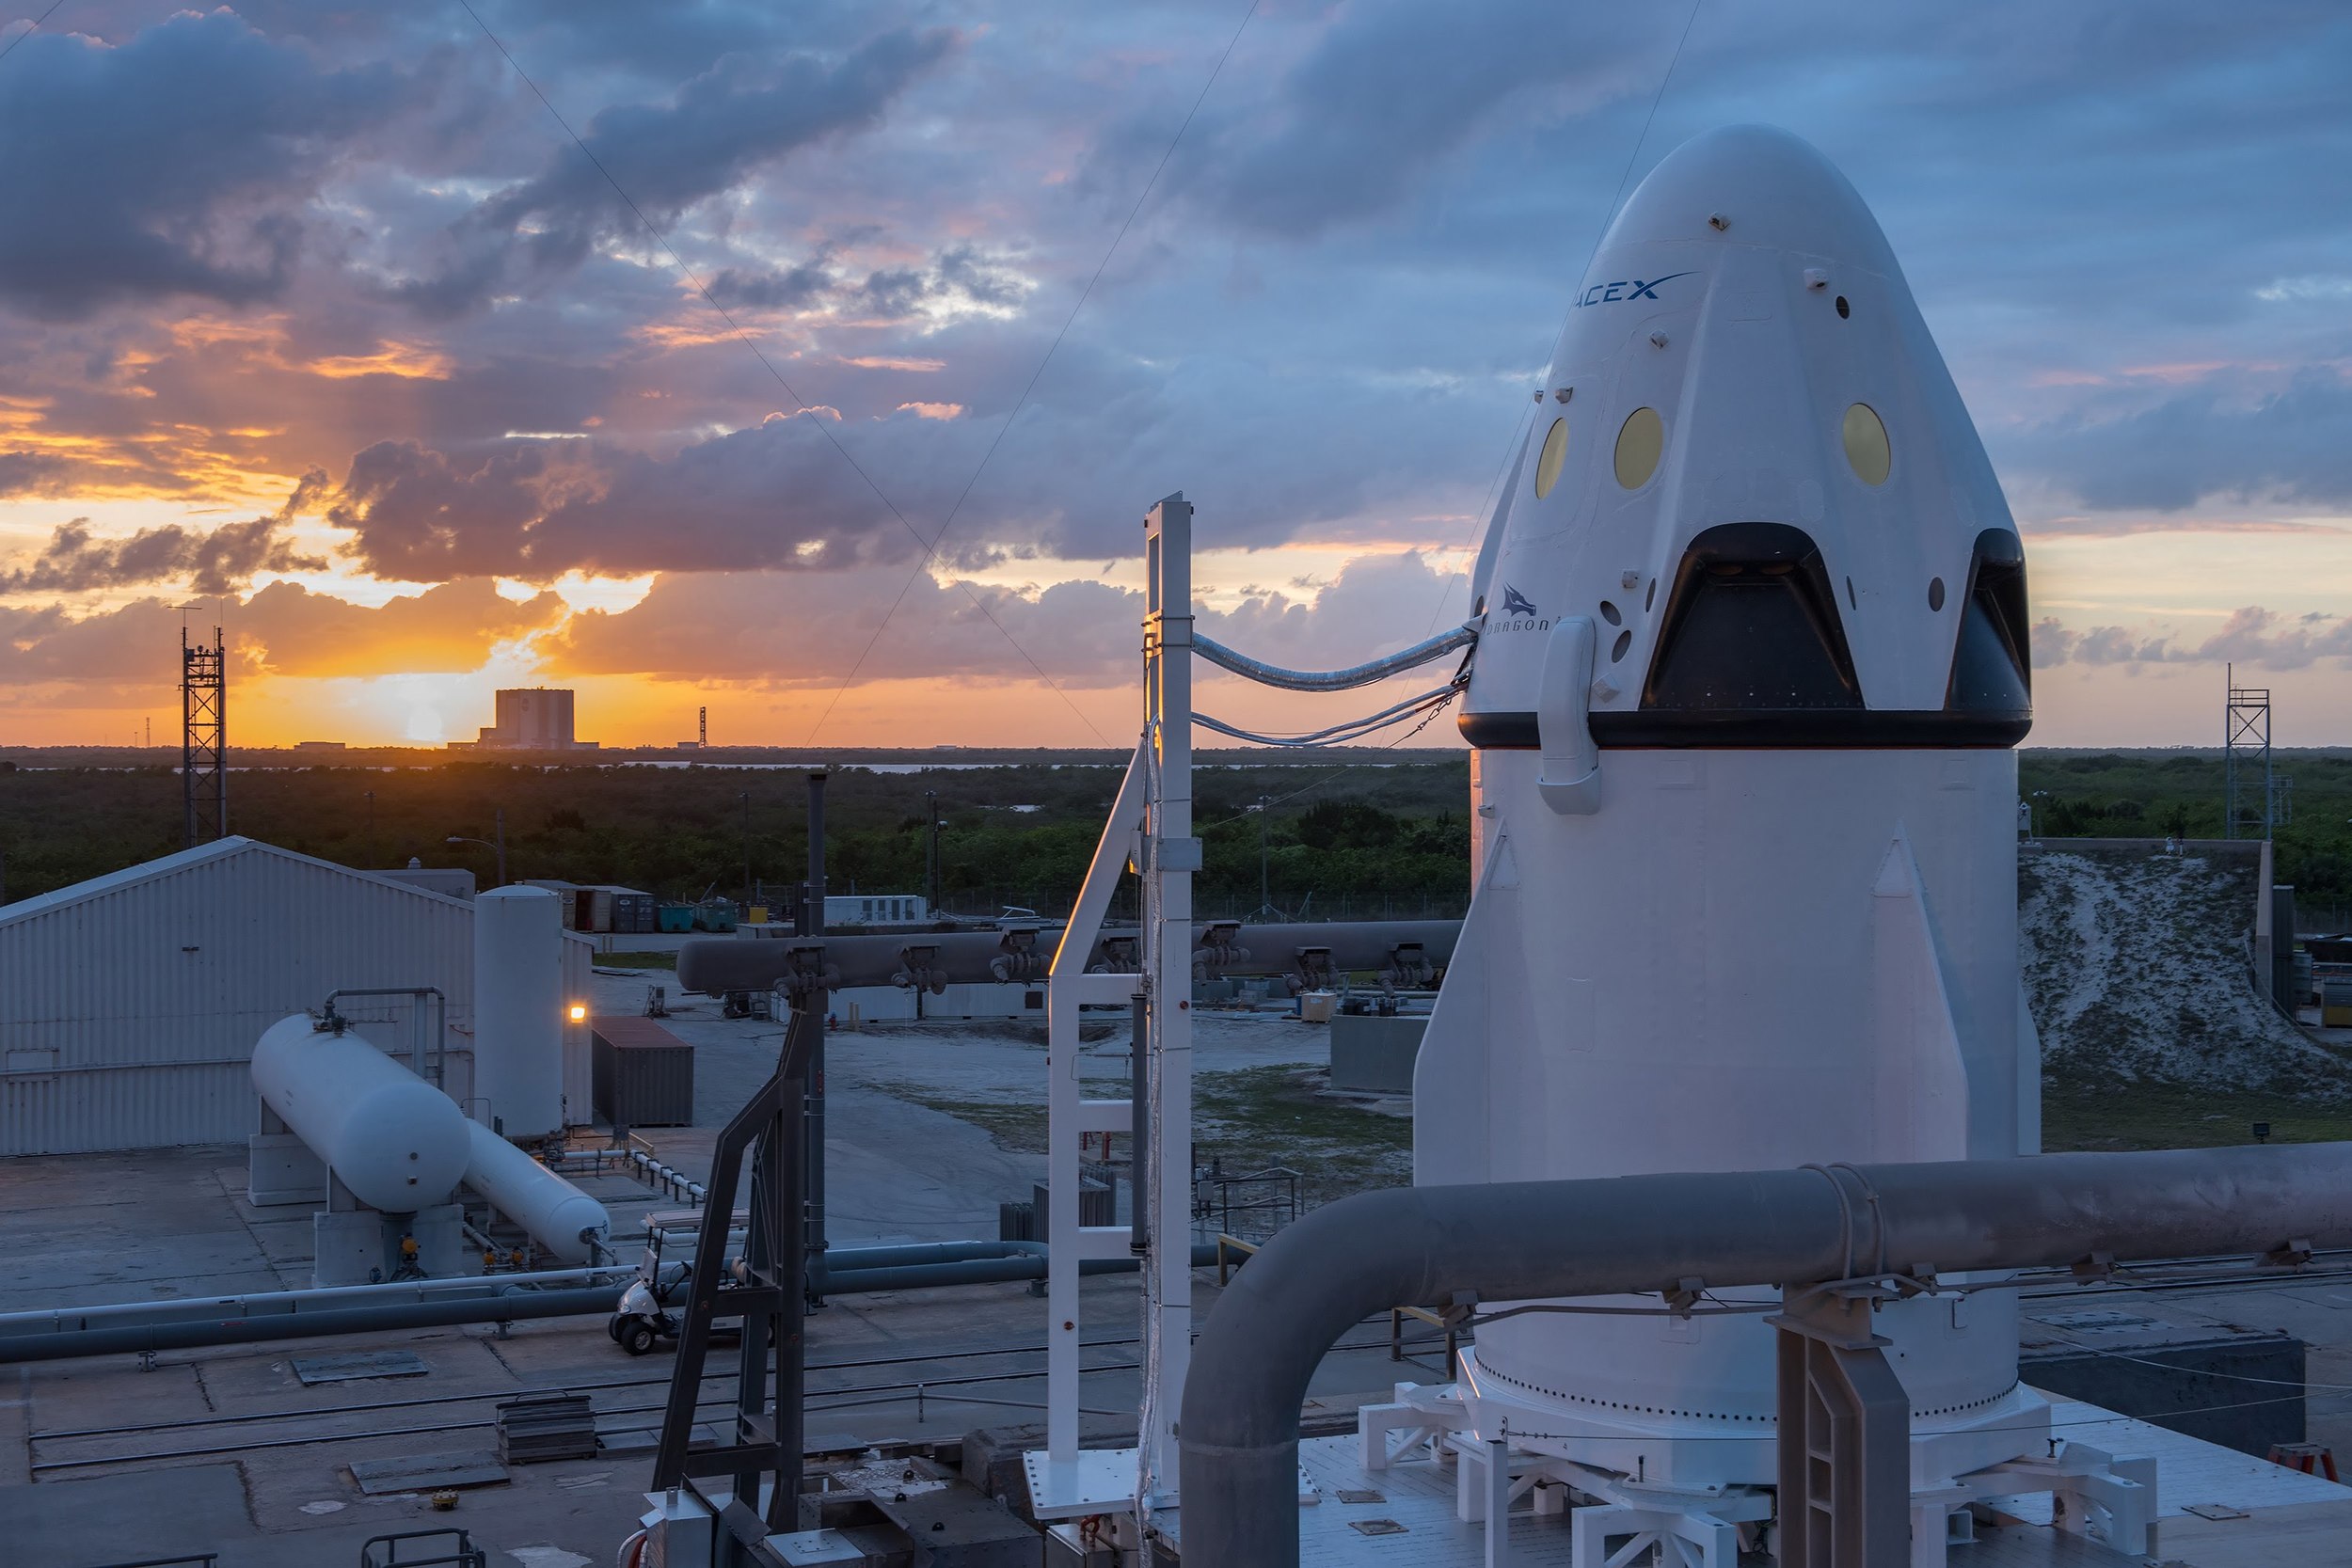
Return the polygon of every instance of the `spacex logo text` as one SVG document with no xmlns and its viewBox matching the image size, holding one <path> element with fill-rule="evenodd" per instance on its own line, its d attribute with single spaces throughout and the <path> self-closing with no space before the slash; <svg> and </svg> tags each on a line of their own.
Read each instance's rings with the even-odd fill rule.
<svg viewBox="0 0 2352 1568">
<path fill-rule="evenodd" d="M 1505 584 L 1501 610 L 1503 621 L 1491 629 L 1500 631 L 1549 629 L 1550 622 L 1543 618 L 1534 602 L 1514 587 Z"/>
<path fill-rule="evenodd" d="M 1695 274 L 1686 271 L 1648 280 L 1631 279 L 1593 285 L 1578 297 L 1575 308 L 1580 309 L 1599 303 L 1627 301 L 1644 298 L 1655 300 L 1659 297 L 1653 291 L 1665 282 Z"/>
</svg>

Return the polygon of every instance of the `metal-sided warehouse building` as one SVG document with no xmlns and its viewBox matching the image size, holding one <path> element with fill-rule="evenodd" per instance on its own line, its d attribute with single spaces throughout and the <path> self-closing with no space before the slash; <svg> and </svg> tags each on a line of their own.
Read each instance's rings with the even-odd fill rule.
<svg viewBox="0 0 2352 1568">
<path fill-rule="evenodd" d="M 260 1034 L 294 1011 L 316 1011 L 336 990 L 437 987 L 445 999 L 444 1087 L 463 1104 L 472 1087 L 473 905 L 243 837 L 230 837 L 0 908 L 0 1156 L 100 1151 L 239 1141 L 261 1126 L 248 1064 Z M 344 998 L 336 1007 L 378 1045 L 403 1059 L 437 1024 L 430 999 L 387 996 Z M 565 1022 L 564 1085 L 567 1120 L 591 1120 L 589 1028 Z M 565 998 L 586 997 L 594 944 L 567 934 L 562 947 Z"/>
</svg>

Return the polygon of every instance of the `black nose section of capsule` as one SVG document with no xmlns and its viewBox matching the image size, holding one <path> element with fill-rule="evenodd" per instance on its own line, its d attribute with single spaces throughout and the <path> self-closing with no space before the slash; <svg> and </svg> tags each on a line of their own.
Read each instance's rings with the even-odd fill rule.
<svg viewBox="0 0 2352 1568">
<path fill-rule="evenodd" d="M 1753 520 L 1710 528 L 1692 538 L 1676 570 L 1637 710 L 1594 712 L 1588 721 L 1596 742 L 1606 748 L 1855 749 L 2012 747 L 2030 730 L 2030 664 L 2024 557 L 2018 537 L 2008 530 L 1983 530 L 1975 544 L 1959 613 L 1944 707 L 1927 710 L 1870 709 L 1865 703 L 1842 616 L 1857 601 L 1850 581 L 1841 596 L 1811 535 L 1794 525 Z M 1540 744 L 1534 713 L 1465 712 L 1459 725 L 1472 747 L 1526 750 Z M 1940 616 L 1945 607 L 1940 578 L 1915 612 Z"/>
<path fill-rule="evenodd" d="M 1746 521 L 1710 528 L 1692 538 L 1676 572 L 1640 704 L 1645 711 L 1693 715 L 1762 712 L 1799 713 L 1860 709 L 1864 700 L 1822 555 L 1808 533 L 1788 524 Z"/>
</svg>

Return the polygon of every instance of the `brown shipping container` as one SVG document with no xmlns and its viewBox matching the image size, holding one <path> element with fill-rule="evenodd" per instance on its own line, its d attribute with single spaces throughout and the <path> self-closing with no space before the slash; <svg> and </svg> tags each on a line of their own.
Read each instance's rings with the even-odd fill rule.
<svg viewBox="0 0 2352 1568">
<path fill-rule="evenodd" d="M 590 1022 L 594 1044 L 594 1096 L 597 1113 L 613 1126 L 691 1126 L 693 1118 L 693 1049 L 654 1020 L 629 1015 L 598 1015 Z"/>
</svg>

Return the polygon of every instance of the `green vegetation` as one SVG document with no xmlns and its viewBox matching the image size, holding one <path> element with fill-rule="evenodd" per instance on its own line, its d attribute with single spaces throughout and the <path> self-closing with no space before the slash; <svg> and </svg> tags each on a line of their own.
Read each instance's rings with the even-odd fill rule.
<svg viewBox="0 0 2352 1568">
<path fill-rule="evenodd" d="M 746 895 L 746 847 L 751 880 L 781 893 L 803 867 L 805 782 L 802 766 L 534 766 L 469 758 L 422 767 L 271 767 L 266 753 L 242 757 L 230 789 L 234 831 L 353 866 L 467 864 L 487 884 L 495 867 L 490 850 L 446 838 L 490 838 L 504 810 L 510 876 L 638 886 L 671 899 Z M 1262 796 L 1266 896 L 1292 916 L 1352 918 L 1458 915 L 1468 899 L 1468 762 L 1458 752 L 1337 752 L 1327 760 L 1233 766 L 1255 753 L 1206 753 L 1196 782 L 1196 816 L 1207 860 L 1197 892 L 1205 916 L 1245 915 L 1260 906 Z M 949 909 L 986 914 L 1008 903 L 1057 913 L 1074 894 L 1120 773 L 1099 753 L 1024 753 L 1011 766 L 877 773 L 850 767 L 829 789 L 830 875 L 834 891 L 926 892 L 925 791 L 935 791 L 942 818 L 942 885 Z M 8 897 L 24 897 L 172 851 L 182 843 L 179 780 L 169 767 L 50 767 L 69 754 L 18 751 L 0 760 L 0 837 Z M 2222 761 L 2212 752 L 2081 752 L 2025 750 L 2020 773 L 2042 838 L 2218 836 L 2222 811 Z M 2278 752 L 2278 771 L 2293 779 L 2294 819 L 2277 833 L 2277 874 L 2320 924 L 2352 925 L 2352 752 Z"/>
<path fill-rule="evenodd" d="M 1278 1165 L 1300 1172 L 1303 1200 L 1311 1208 L 1352 1193 L 1409 1182 L 1412 1128 L 1409 1116 L 1388 1114 L 1317 1094 L 1326 1077 L 1321 1069 L 1288 1064 L 1201 1074 L 1195 1084 L 1195 1154 L 1198 1164 L 1218 1162 L 1227 1175 L 1242 1176 Z M 899 1081 L 875 1085 L 895 1097 L 948 1115 L 983 1129 L 1006 1148 L 1041 1154 L 1048 1148 L 1046 1109 L 1031 1098 L 956 1096 L 926 1084 Z M 1123 1093 L 1123 1086 L 1104 1083 L 1089 1092 Z"/>
<path fill-rule="evenodd" d="M 509 877 L 629 885 L 679 900 L 747 894 L 746 875 L 779 897 L 805 866 L 805 784 L 803 768 L 528 766 L 469 760 L 430 768 L 247 768 L 230 779 L 231 831 L 355 867 L 469 865 L 486 886 L 495 877 L 492 850 L 447 838 L 493 839 L 503 810 Z M 1205 916 L 1239 915 L 1260 905 L 1260 799 L 1270 796 L 1265 852 L 1274 903 L 1295 913 L 1374 916 L 1458 915 L 1468 898 L 1467 763 L 1459 754 L 1379 752 L 1377 765 L 1202 766 L 1196 781 L 1196 815 L 1207 857 L 1198 892 Z M 925 791 L 935 791 L 941 817 L 942 887 L 949 909 L 987 914 L 1009 903 L 1057 913 L 1073 897 L 1121 777 L 1119 768 L 1082 762 L 902 773 L 842 770 L 828 787 L 829 879 L 834 891 L 925 892 Z M 180 781 L 169 768 L 43 768 L 22 752 L 0 763 L 0 840 L 8 898 L 24 897 L 173 851 L 182 846 Z"/>
<path fill-rule="evenodd" d="M 2218 752 L 2151 751 L 2103 753 L 2027 750 L 2020 752 L 2020 789 L 2035 805 L 2035 826 L 2040 837 L 2219 838 L 2223 829 L 2224 776 Z M 2352 926 L 2352 912 L 2327 919 L 2328 910 L 2352 911 L 2352 751 L 2280 751 L 2273 752 L 2275 772 L 2292 780 L 2292 818 L 2275 833 L 2275 879 L 2296 887 L 2299 908 L 2320 914 L 2319 925 Z"/>
<path fill-rule="evenodd" d="M 2352 1107 L 2319 1105 L 2288 1097 L 2217 1092 L 2190 1086 L 2107 1081 L 2090 1083 L 2045 1078 L 2043 1097 L 2043 1146 L 2046 1151 L 2121 1150 L 2232 1146 L 2254 1143 L 2253 1124 L 2268 1123 L 2271 1142 L 2298 1143 L 2352 1139 Z"/>
<path fill-rule="evenodd" d="M 1275 1165 L 1301 1172 L 1303 1199 L 1310 1208 L 1359 1191 L 1409 1183 L 1413 1123 L 1408 1116 L 1389 1114 L 1317 1094 L 1327 1079 L 1322 1069 L 1272 1065 L 1201 1075 L 1196 1082 L 1196 1161 L 1202 1164 L 1218 1160 L 1227 1175 L 1243 1175 Z"/>
</svg>

